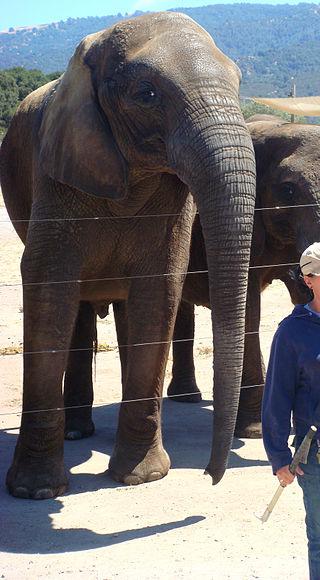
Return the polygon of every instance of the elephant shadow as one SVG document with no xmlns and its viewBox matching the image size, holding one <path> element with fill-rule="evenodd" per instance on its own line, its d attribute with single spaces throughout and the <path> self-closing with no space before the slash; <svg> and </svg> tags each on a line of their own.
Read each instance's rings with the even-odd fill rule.
<svg viewBox="0 0 320 580">
<path fill-rule="evenodd" d="M 179 403 L 174 402 L 169 399 L 164 399 L 162 409 L 162 427 L 164 446 L 170 456 L 172 468 L 204 469 L 208 459 L 212 434 L 212 400 L 202 400 L 199 404 Z M 96 428 L 95 434 L 91 437 L 77 441 L 65 441 L 65 462 L 68 469 L 81 465 L 90 459 L 94 451 L 106 456 L 105 469 L 100 475 L 89 474 L 74 474 L 70 477 L 79 481 L 79 490 L 75 492 L 74 485 L 71 493 L 78 493 L 95 490 L 107 487 L 112 488 L 121 486 L 106 476 L 108 459 L 112 452 L 114 446 L 120 405 L 116 403 L 93 408 L 93 417 Z M 242 439 L 234 438 L 227 468 L 240 468 L 269 465 L 267 460 L 253 459 L 246 459 L 239 456 L 235 451 L 246 445 Z M 0 444 L 6 456 L 6 462 L 3 457 L 1 463 L 6 463 L 6 467 L 10 464 L 16 442 L 17 434 L 13 435 L 8 431 L 0 431 Z M 3 466 L 2 479 L 5 480 L 5 466 Z M 103 478 L 103 482 L 98 480 Z"/>
<path fill-rule="evenodd" d="M 0 494 L 0 500 L 2 507 L 2 530 L 0 534 L 0 552 L 23 554 L 55 554 L 67 552 L 75 552 L 113 546 L 121 543 L 156 535 L 195 524 L 205 519 L 202 515 L 187 516 L 183 519 L 137 528 L 125 529 L 108 533 L 99 533 L 87 528 L 56 528 L 51 515 L 59 513 L 64 509 L 64 503 L 59 499 L 55 499 L 43 501 L 23 500 L 23 517 L 22 519 L 21 501 L 8 495 L 2 487 Z M 78 518 L 81 522 L 81 513 Z"/>
<path fill-rule="evenodd" d="M 203 469 L 207 464 L 212 434 L 212 400 L 202 400 L 199 404 L 177 403 L 168 399 L 164 399 L 162 411 L 163 424 L 162 426 L 164 445 L 170 456 L 173 469 Z M 71 478 L 71 489 L 70 493 L 74 494 L 95 491 L 102 488 L 115 488 L 123 485 L 114 482 L 107 474 L 107 464 L 115 443 L 115 438 L 120 404 L 111 404 L 93 408 L 93 416 L 97 432 L 91 437 L 77 441 L 65 441 L 65 463 L 69 470 L 86 462 L 92 457 L 93 451 L 106 456 L 105 469 L 101 474 L 81 473 L 72 473 Z M 11 461 L 17 438 L 16 429 L 0 430 L 0 445 L 3 450 L 0 465 L 0 480 L 5 481 L 5 473 Z M 227 468 L 239 468 L 268 465 L 268 460 L 252 459 L 244 459 L 235 452 L 246 444 L 242 440 L 234 438 Z"/>
<path fill-rule="evenodd" d="M 4 489 L 5 474 L 12 458 L 17 437 L 16 429 L 0 431 L 0 446 L 2 450 L 0 465 L 1 486 L 0 491 L 0 500 L 2 507 L 2 521 L 6 522 L 0 534 L 0 551 L 15 553 L 61 553 L 105 547 L 169 531 L 198 523 L 205 518 L 201 515 L 193 515 L 183 519 L 134 529 L 127 529 L 109 533 L 98 533 L 86 528 L 54 528 L 52 515 L 60 512 L 64 506 L 63 499 L 55 499 L 39 502 L 14 499 Z M 172 462 L 172 468 L 203 468 L 207 462 L 212 428 L 211 401 L 204 401 L 196 405 L 191 405 L 165 400 L 163 404 L 163 428 L 164 444 L 170 455 Z M 65 441 L 65 461 L 68 469 L 80 466 L 92 457 L 93 451 L 106 455 L 106 469 L 108 457 L 113 450 L 119 407 L 117 403 L 94 408 L 94 419 L 97 431 L 93 437 L 76 442 Z M 121 487 L 103 472 L 98 474 L 86 473 L 72 473 L 70 479 L 70 489 L 67 495 L 73 495 Z M 267 461 L 242 459 L 235 451 L 244 445 L 243 441 L 234 439 L 228 467 L 240 467 L 266 465 Z"/>
<path fill-rule="evenodd" d="M 209 459 L 210 449 L 210 444 L 212 436 L 212 427 L 214 419 L 214 414 L 212 419 L 212 400 L 202 400 L 199 404 L 179 403 L 174 402 L 169 399 L 165 399 L 163 406 L 163 432 L 164 444 L 171 458 L 172 468 L 186 468 L 203 469 L 207 464 Z M 268 465 L 268 460 L 252 459 L 245 459 L 238 455 L 235 451 L 245 446 L 245 441 L 234 437 L 228 463 L 228 468 L 242 468 L 256 466 L 264 466 Z"/>
<path fill-rule="evenodd" d="M 6 492 L 4 483 L 7 469 L 11 461 L 17 439 L 17 429 L 14 428 L 0 431 L 0 447 L 2 451 L 0 459 L 0 498 L 3 525 L 0 534 L 0 551 L 12 553 L 39 554 L 51 554 L 93 549 L 110 546 L 163 533 L 196 524 L 206 518 L 202 515 L 192 515 L 182 519 L 138 528 L 126 529 L 108 533 L 97 533 L 90 529 L 84 528 L 56 528 L 52 516 L 59 513 L 65 508 L 63 498 L 42 501 L 26 500 L 22 501 L 11 496 Z M 94 419 L 96 424 L 96 434 L 91 438 L 76 442 L 65 441 L 65 462 L 68 469 L 81 465 L 90 459 L 94 451 L 107 455 L 111 454 L 114 443 L 119 405 L 108 405 L 95 409 Z M 80 473 L 72 474 L 70 478 L 70 490 L 64 495 L 72 495 L 119 487 L 121 486 L 103 473 L 98 474 Z"/>
</svg>

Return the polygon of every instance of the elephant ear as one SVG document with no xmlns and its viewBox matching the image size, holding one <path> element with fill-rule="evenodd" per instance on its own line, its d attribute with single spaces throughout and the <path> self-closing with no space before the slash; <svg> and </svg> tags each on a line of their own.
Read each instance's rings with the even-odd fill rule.
<svg viewBox="0 0 320 580">
<path fill-rule="evenodd" d="M 49 97 L 45 107 L 39 134 L 40 140 L 40 168 L 53 179 L 95 196 L 112 199 L 121 199 L 127 195 L 127 170 L 125 161 L 117 147 L 108 121 L 97 100 L 92 83 L 90 69 L 84 62 L 84 58 L 96 35 L 92 35 L 83 40 L 77 49 L 69 64 L 68 68 Z"/>
</svg>

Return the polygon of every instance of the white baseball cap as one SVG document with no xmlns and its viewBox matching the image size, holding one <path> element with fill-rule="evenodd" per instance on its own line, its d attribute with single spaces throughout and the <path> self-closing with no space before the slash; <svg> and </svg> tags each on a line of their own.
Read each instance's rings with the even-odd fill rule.
<svg viewBox="0 0 320 580">
<path fill-rule="evenodd" d="M 316 242 L 307 247 L 306 249 L 302 254 L 300 260 L 300 268 L 303 275 L 307 275 L 311 274 L 316 276 L 320 276 L 320 242 Z"/>
</svg>

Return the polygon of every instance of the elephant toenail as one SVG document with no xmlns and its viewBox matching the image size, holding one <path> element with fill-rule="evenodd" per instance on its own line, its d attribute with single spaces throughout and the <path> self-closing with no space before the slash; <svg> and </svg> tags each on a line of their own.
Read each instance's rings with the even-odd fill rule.
<svg viewBox="0 0 320 580">
<path fill-rule="evenodd" d="M 146 481 L 149 482 L 155 481 L 163 478 L 165 476 L 160 472 L 157 471 L 150 473 Z"/>
<path fill-rule="evenodd" d="M 41 488 L 34 493 L 33 498 L 37 500 L 48 499 L 50 499 L 54 497 L 55 495 L 52 489 L 48 488 Z"/>
<path fill-rule="evenodd" d="M 144 480 L 140 477 L 139 476 L 130 474 L 131 475 L 128 475 L 123 478 L 123 482 L 127 485 L 138 485 L 144 483 Z"/>
<path fill-rule="evenodd" d="M 73 431 L 69 431 L 65 433 L 65 439 L 70 440 L 78 440 L 82 438 L 82 434 L 80 430 L 75 430 Z"/>
<path fill-rule="evenodd" d="M 13 488 L 12 491 L 12 495 L 16 497 L 27 499 L 31 496 L 30 495 L 28 489 L 22 486 L 18 486 L 20 487 Z"/>
</svg>

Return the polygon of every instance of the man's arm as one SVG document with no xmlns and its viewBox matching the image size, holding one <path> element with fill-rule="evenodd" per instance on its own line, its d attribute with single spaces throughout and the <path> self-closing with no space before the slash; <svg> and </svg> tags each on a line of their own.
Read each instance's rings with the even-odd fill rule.
<svg viewBox="0 0 320 580">
<path fill-rule="evenodd" d="M 278 474 L 281 469 L 280 478 L 291 484 L 290 472 L 288 467 L 292 458 L 292 454 L 289 448 L 288 443 L 291 427 L 291 415 L 294 404 L 295 392 L 298 374 L 297 367 L 297 356 L 292 344 L 291 338 L 286 324 L 279 327 L 273 339 L 267 373 L 262 405 L 262 418 L 263 440 L 267 455 L 272 466 L 274 474 Z"/>
</svg>

